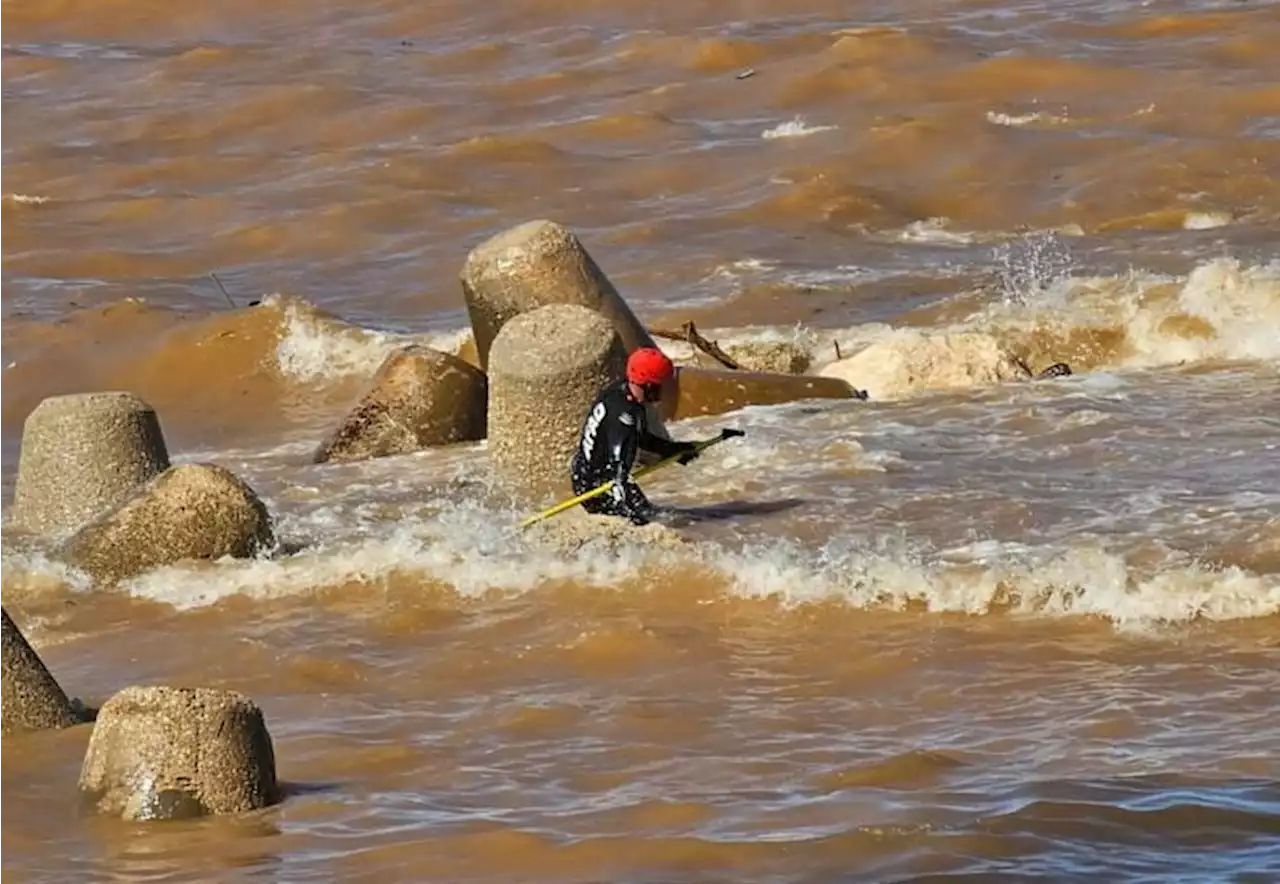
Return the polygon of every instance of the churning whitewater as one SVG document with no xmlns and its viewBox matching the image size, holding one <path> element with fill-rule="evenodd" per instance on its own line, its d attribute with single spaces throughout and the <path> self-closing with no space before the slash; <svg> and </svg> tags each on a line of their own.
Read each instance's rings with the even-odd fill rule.
<svg viewBox="0 0 1280 884">
<path fill-rule="evenodd" d="M 1058 276 L 980 306 L 950 324 L 928 328 L 874 324 L 831 330 L 763 328 L 713 330 L 727 344 L 790 342 L 809 352 L 817 371 L 847 375 L 869 388 L 872 402 L 755 407 L 733 416 L 750 436 L 700 464 L 696 483 L 655 476 L 655 492 L 671 504 L 729 512 L 655 546 L 651 537 L 578 538 L 567 557 L 563 537 L 514 530 L 523 513 L 502 491 L 484 460 L 484 443 L 329 471 L 301 465 L 308 443 L 287 443 L 265 452 L 191 452 L 185 460 L 231 459 L 281 515 L 282 535 L 302 551 L 269 560 L 162 569 L 123 584 L 126 591 L 183 608 L 213 604 L 232 594 L 269 598 L 344 585 L 423 581 L 469 596 L 527 592 L 564 580 L 615 589 L 650 572 L 672 581 L 711 581 L 728 593 L 797 603 L 834 600 L 855 607 L 902 608 L 914 603 L 939 612 L 1097 615 L 1121 624 L 1260 617 L 1280 612 L 1276 512 L 1280 474 L 1274 418 L 1262 407 L 1224 427 L 1208 426 L 1201 416 L 1215 399 L 1236 404 L 1240 385 L 1254 385 L 1260 406 L 1280 391 L 1280 263 L 1249 266 L 1215 258 L 1181 278 L 1142 273 L 1113 277 Z M 369 373 L 395 348 L 416 342 L 455 351 L 467 337 L 465 329 L 419 335 L 362 328 L 318 313 L 304 302 L 268 296 L 259 308 L 278 329 L 275 348 L 257 355 L 289 384 L 321 383 Z M 1064 358 L 1077 374 L 1032 384 L 1005 373 L 1010 357 L 1034 367 Z M 49 579 L 48 567 L 20 553 L 5 559 L 6 581 Z M 1179 425 L 1185 449 L 1171 458 L 1165 440 L 1146 436 L 1161 425 Z M 957 488 L 936 480 L 939 459 L 963 479 Z M 717 421 L 697 418 L 679 430 L 705 436 Z M 973 515 L 937 504 L 949 493 L 966 502 Z M 1226 541 L 1204 536 L 1205 506 L 1217 531 Z M 957 389 L 981 394 L 959 399 L 939 395 Z M 835 346 L 853 355 L 834 361 Z M 1244 563 L 1269 565 L 1252 574 Z"/>
</svg>

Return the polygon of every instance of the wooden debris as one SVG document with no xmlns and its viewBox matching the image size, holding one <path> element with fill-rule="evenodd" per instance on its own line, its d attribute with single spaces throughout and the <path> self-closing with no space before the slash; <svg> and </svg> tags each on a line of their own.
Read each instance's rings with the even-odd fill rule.
<svg viewBox="0 0 1280 884">
<path fill-rule="evenodd" d="M 723 351 L 716 342 L 709 341 L 698 332 L 694 322 L 690 321 L 683 324 L 678 331 L 652 328 L 648 330 L 652 336 L 671 340 L 684 341 L 697 350 L 711 357 L 725 367 L 732 370 L 740 370 L 741 366 Z"/>
</svg>

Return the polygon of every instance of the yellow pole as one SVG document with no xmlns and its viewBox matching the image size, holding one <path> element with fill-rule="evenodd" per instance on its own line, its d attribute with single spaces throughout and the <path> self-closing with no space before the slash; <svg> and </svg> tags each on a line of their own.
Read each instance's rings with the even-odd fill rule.
<svg viewBox="0 0 1280 884">
<path fill-rule="evenodd" d="M 537 522 L 556 515 L 585 501 L 607 492 L 615 485 L 615 480 L 611 480 L 589 491 L 561 502 L 548 509 L 524 519 L 518 526 L 523 529 Z M 653 464 L 641 467 L 633 472 L 633 477 L 638 478 L 677 461 L 685 454 L 681 453 L 663 459 Z M 720 435 L 697 443 L 695 450 L 700 453 L 708 448 L 733 436 Z"/>
</svg>

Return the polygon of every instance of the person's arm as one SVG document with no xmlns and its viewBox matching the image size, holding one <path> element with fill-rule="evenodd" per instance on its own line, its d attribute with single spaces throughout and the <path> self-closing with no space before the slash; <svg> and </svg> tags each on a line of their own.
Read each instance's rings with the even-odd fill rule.
<svg viewBox="0 0 1280 884">
<path fill-rule="evenodd" d="M 696 448 L 695 443 L 670 440 L 654 435 L 646 430 L 640 439 L 639 447 L 656 454 L 663 459 L 679 454 L 689 452 Z"/>
<path fill-rule="evenodd" d="M 646 417 L 643 409 L 636 409 L 634 416 L 638 423 L 638 444 L 640 449 L 657 454 L 662 460 L 675 455 L 693 452 L 696 448 L 696 444 L 691 442 L 681 442 L 663 438 L 652 433 L 648 429 Z"/>
</svg>

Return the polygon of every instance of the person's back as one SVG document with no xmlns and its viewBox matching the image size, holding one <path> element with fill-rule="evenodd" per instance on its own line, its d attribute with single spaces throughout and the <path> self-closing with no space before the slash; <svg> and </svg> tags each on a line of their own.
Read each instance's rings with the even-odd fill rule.
<svg viewBox="0 0 1280 884">
<path fill-rule="evenodd" d="M 584 420 L 580 434 L 579 450 L 583 468 L 593 475 L 604 475 L 602 482 L 614 477 L 616 473 L 616 458 L 625 452 L 626 437 L 634 434 L 641 435 L 647 432 L 645 407 L 641 404 L 631 401 L 626 389 L 627 381 L 620 380 L 602 389 Z M 635 464 L 626 464 L 629 471 Z"/>
<path fill-rule="evenodd" d="M 628 359 L 626 378 L 606 386 L 599 394 L 584 420 L 571 466 L 574 494 L 583 494 L 611 480 L 615 483 L 609 492 L 583 502 L 582 506 L 589 512 L 624 517 L 639 525 L 651 520 L 656 511 L 630 476 L 640 449 L 666 457 L 682 453 L 687 455 L 686 463 L 696 457 L 697 449 L 693 443 L 668 441 L 652 434 L 647 427 L 646 403 L 660 401 L 665 387 L 674 377 L 674 366 L 666 356 L 653 347 L 634 351 Z"/>
</svg>

